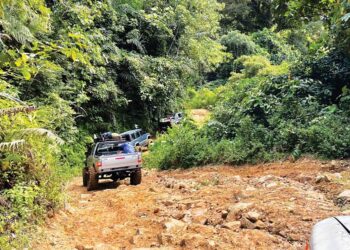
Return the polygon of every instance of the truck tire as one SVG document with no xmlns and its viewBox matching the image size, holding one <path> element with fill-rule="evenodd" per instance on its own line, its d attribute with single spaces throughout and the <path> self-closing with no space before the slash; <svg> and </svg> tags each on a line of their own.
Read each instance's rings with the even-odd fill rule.
<svg viewBox="0 0 350 250">
<path fill-rule="evenodd" d="M 142 174 L 141 169 L 136 170 L 135 172 L 131 173 L 130 178 L 130 184 L 133 185 L 139 185 L 141 182 L 142 178 Z"/>
<path fill-rule="evenodd" d="M 89 173 L 88 175 L 88 170 L 87 168 L 83 168 L 82 173 L 83 182 L 83 186 L 86 187 L 88 183 Z"/>
<path fill-rule="evenodd" d="M 113 182 L 115 182 L 119 180 L 120 178 L 116 176 L 112 176 L 112 178 L 111 178 Z"/>
<path fill-rule="evenodd" d="M 88 175 L 87 190 L 90 191 L 97 189 L 98 183 L 98 176 L 94 168 L 92 167 L 91 166 L 88 170 Z"/>
</svg>

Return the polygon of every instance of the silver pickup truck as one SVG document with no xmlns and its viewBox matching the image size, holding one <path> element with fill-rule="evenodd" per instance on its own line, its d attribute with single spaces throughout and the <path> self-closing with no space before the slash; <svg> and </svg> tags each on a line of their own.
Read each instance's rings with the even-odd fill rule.
<svg viewBox="0 0 350 250">
<path fill-rule="evenodd" d="M 88 191 L 93 190 L 97 188 L 99 179 L 111 179 L 114 181 L 121 180 L 130 177 L 130 185 L 137 185 L 141 183 L 142 173 L 141 174 L 142 162 L 141 153 L 133 151 L 133 147 L 124 141 L 107 140 L 109 141 L 101 141 L 94 144 L 86 160 L 86 166 L 83 170 L 82 174 L 83 178 L 83 185 L 86 186 Z"/>
</svg>

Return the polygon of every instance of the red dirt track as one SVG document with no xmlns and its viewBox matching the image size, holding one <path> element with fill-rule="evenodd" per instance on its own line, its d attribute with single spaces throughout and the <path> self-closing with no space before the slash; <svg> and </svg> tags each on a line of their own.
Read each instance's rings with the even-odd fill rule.
<svg viewBox="0 0 350 250">
<path fill-rule="evenodd" d="M 46 225 L 39 230 L 41 237 L 32 241 L 32 249 L 136 249 L 140 248 L 165 249 L 302 249 L 309 237 L 312 226 L 318 221 L 331 216 L 350 213 L 342 210 L 334 204 L 334 199 L 344 188 L 345 176 L 349 176 L 350 163 L 346 161 L 322 162 L 310 159 L 303 159 L 295 163 L 283 162 L 251 166 L 234 167 L 228 166 L 211 166 L 186 170 L 158 171 L 143 170 L 143 183 L 138 186 L 129 186 L 127 180 L 114 184 L 110 182 L 101 183 L 99 190 L 88 192 L 82 187 L 80 178 L 74 179 L 68 186 L 67 191 L 69 198 L 66 208 L 47 220 Z M 318 176 L 328 176 L 324 180 Z"/>
</svg>

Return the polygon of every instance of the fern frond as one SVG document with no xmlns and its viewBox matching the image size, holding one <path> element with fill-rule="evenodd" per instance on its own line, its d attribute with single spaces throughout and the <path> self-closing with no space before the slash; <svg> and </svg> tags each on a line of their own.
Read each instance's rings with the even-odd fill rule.
<svg viewBox="0 0 350 250">
<path fill-rule="evenodd" d="M 33 106 L 28 106 L 26 107 L 14 107 L 12 108 L 0 109 L 0 116 L 9 115 L 14 115 L 21 112 L 26 113 L 28 113 L 34 111 L 36 108 Z"/>
<path fill-rule="evenodd" d="M 135 29 L 131 31 L 126 35 L 127 40 L 126 41 L 127 43 L 133 45 L 138 49 L 140 53 L 145 53 L 145 48 L 143 44 L 142 43 L 142 38 L 139 31 Z"/>
<path fill-rule="evenodd" d="M 25 129 L 21 130 L 20 134 L 23 136 L 35 134 L 40 136 L 44 136 L 51 140 L 52 140 L 58 143 L 59 144 L 63 144 L 64 142 L 61 138 L 49 130 L 42 128 L 27 128 L 29 129 Z"/>
<path fill-rule="evenodd" d="M 127 39 L 127 43 L 130 44 L 134 45 L 139 51 L 141 53 L 145 53 L 145 49 L 141 41 L 137 38 L 130 38 L 132 39 Z"/>
<path fill-rule="evenodd" d="M 17 152 L 23 149 L 24 143 L 25 145 L 25 140 L 15 140 L 17 141 L 8 142 L 4 142 L 0 143 L 0 152 Z"/>
<path fill-rule="evenodd" d="M 2 19 L 0 23 L 1 25 L 7 33 L 9 35 L 15 39 L 17 41 L 22 44 L 24 44 L 35 39 L 29 28 L 24 25 L 19 19 L 12 15 L 11 11 L 7 11 L 9 12 L 5 12 L 4 18 Z"/>
<path fill-rule="evenodd" d="M 129 82 L 134 82 L 136 79 L 135 75 L 129 72 L 122 72 L 118 74 L 120 75 L 119 76 L 123 79 Z"/>
</svg>

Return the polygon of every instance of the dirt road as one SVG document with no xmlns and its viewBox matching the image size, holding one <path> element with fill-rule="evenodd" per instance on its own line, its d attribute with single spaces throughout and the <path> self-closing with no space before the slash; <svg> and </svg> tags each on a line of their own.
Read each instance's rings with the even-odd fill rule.
<svg viewBox="0 0 350 250">
<path fill-rule="evenodd" d="M 159 172 L 155 171 L 144 171 L 143 182 L 138 186 L 130 186 L 125 181 L 118 184 L 102 183 L 98 191 L 88 192 L 82 187 L 80 178 L 76 178 L 69 186 L 67 191 L 70 197 L 66 209 L 54 215 L 38 233 L 43 238 L 32 241 L 32 249 L 136 249 L 140 248 L 171 249 L 301 249 L 309 236 L 312 225 L 318 221 L 330 216 L 349 213 L 334 204 L 333 200 L 344 188 L 349 176 L 350 162 L 322 162 L 306 159 L 293 163 L 285 162 L 236 168 L 225 166 L 218 166 L 181 170 Z"/>
</svg>

